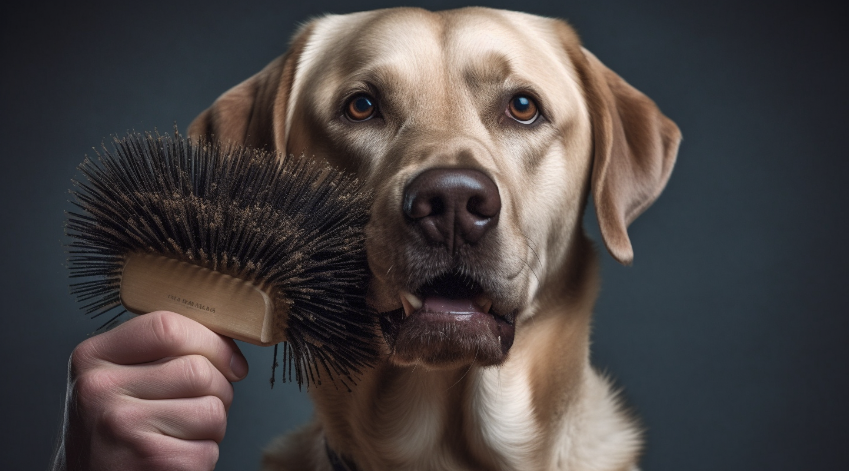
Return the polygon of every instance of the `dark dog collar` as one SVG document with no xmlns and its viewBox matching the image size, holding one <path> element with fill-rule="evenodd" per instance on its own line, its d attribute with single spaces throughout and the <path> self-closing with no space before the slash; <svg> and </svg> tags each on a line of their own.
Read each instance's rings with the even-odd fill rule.
<svg viewBox="0 0 849 471">
<path fill-rule="evenodd" d="M 358 469 L 351 460 L 344 457 L 340 455 L 331 449 L 325 437 L 325 447 L 327 456 L 333 470 L 334 471 L 358 471 Z"/>
</svg>

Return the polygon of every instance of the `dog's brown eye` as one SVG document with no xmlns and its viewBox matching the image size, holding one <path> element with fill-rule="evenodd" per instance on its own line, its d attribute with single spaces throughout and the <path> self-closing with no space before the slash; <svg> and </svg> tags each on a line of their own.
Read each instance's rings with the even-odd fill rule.
<svg viewBox="0 0 849 471">
<path fill-rule="evenodd" d="M 345 111 L 347 117 L 354 121 L 364 121 L 374 116 L 376 109 L 374 99 L 366 95 L 357 95 L 348 101 Z"/>
<path fill-rule="evenodd" d="M 539 115 L 538 108 L 534 100 L 524 95 L 517 95 L 510 99 L 507 112 L 507 114 L 517 121 L 523 124 L 530 124 L 534 122 Z"/>
</svg>

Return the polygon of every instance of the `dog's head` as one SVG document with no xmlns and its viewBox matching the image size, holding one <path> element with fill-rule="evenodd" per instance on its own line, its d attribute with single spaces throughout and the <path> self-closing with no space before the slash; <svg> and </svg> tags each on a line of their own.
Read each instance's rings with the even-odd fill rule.
<svg viewBox="0 0 849 471">
<path fill-rule="evenodd" d="M 548 302 L 571 290 L 569 271 L 577 262 L 583 209 L 591 190 L 606 247 L 619 262 L 630 263 L 634 254 L 625 228 L 657 198 L 670 175 L 681 134 L 653 103 L 582 48 L 573 30 L 561 21 L 512 12 L 473 8 L 435 13 L 417 9 L 395 9 L 319 18 L 300 29 L 287 53 L 258 74 L 224 94 L 190 126 L 190 133 L 320 158 L 357 173 L 376 195 L 367 229 L 367 251 L 373 278 L 369 300 L 384 316 L 382 324 L 393 362 L 441 367 L 469 364 L 490 365 L 503 363 L 518 331 Z"/>
</svg>

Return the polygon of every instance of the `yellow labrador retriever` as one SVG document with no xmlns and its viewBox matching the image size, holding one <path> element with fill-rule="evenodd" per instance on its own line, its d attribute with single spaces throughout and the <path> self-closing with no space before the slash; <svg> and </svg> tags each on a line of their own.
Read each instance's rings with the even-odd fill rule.
<svg viewBox="0 0 849 471">
<path fill-rule="evenodd" d="M 254 76 L 224 94 L 192 123 L 189 133 L 323 159 L 357 173 L 376 193 L 367 230 L 367 248 L 373 280 L 368 299 L 380 312 L 385 355 L 373 369 L 366 371 L 352 392 L 326 385 L 310 389 L 316 410 L 315 422 L 269 446 L 263 460 L 265 470 L 633 470 L 642 444 L 639 429 L 620 406 L 608 383 L 589 365 L 589 325 L 598 284 L 596 255 L 580 224 L 589 193 L 593 195 L 605 244 L 615 259 L 627 265 L 634 257 L 626 227 L 659 196 L 672 170 L 680 138 L 679 130 L 652 102 L 583 49 L 574 31 L 562 21 L 519 13 L 478 8 L 436 12 L 406 8 L 321 17 L 302 27 L 286 53 Z"/>
</svg>

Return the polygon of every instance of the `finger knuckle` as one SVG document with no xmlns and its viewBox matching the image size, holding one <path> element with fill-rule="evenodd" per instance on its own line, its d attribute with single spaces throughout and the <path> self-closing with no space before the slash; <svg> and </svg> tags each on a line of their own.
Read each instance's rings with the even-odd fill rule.
<svg viewBox="0 0 849 471">
<path fill-rule="evenodd" d="M 84 372 L 76 377 L 73 384 L 73 388 L 75 396 L 78 402 L 85 406 L 104 401 L 107 396 L 117 393 L 117 388 L 114 387 L 114 380 L 110 372 L 104 369 L 96 369 Z"/>
<path fill-rule="evenodd" d="M 164 447 L 155 440 L 151 440 L 146 443 L 140 443 L 136 451 L 141 461 L 145 462 L 145 469 L 150 469 L 176 471 L 204 471 L 214 469 L 219 457 L 219 451 L 218 444 L 209 440 L 198 440 L 178 442 L 178 444 Z"/>
<path fill-rule="evenodd" d="M 214 442 L 205 442 L 200 448 L 201 458 L 199 462 L 201 469 L 208 470 L 214 469 L 219 457 L 219 453 L 220 453 L 218 444 Z"/>
<path fill-rule="evenodd" d="M 197 391 L 210 391 L 216 379 L 217 371 L 205 357 L 198 355 L 189 355 L 181 358 L 183 377 L 192 390 Z"/>
<path fill-rule="evenodd" d="M 192 470 L 210 470 L 214 469 L 219 457 L 219 447 L 216 442 L 208 440 L 202 440 L 195 444 L 192 451 L 189 455 Z"/>
<path fill-rule="evenodd" d="M 177 345 L 183 343 L 187 336 L 185 324 L 181 320 L 178 315 L 175 315 L 162 311 L 149 314 L 151 332 L 155 342 L 165 345 Z"/>
<path fill-rule="evenodd" d="M 222 424 L 226 424 L 226 411 L 222 402 L 218 397 L 212 396 L 204 396 L 200 401 L 197 413 L 203 422 L 219 425 Z"/>
<path fill-rule="evenodd" d="M 119 401 L 115 401 L 106 404 L 100 415 L 98 427 L 104 435 L 118 441 L 134 444 L 136 448 L 142 444 L 144 438 L 139 433 L 141 429 L 139 422 L 139 415 L 134 407 L 128 406 Z"/>
<path fill-rule="evenodd" d="M 178 450 L 172 450 L 163 444 L 163 438 L 154 434 L 143 434 L 131 443 L 131 448 L 136 462 L 143 466 L 143 469 L 180 469 L 174 467 L 172 462 L 174 457 L 179 455 Z"/>
<path fill-rule="evenodd" d="M 220 393 L 218 397 L 220 398 L 225 407 L 225 409 L 229 408 L 232 403 L 234 394 L 234 389 L 231 383 L 225 381 L 224 385 L 224 389 Z"/>
<path fill-rule="evenodd" d="M 96 361 L 97 357 L 96 338 L 89 338 L 76 346 L 71 355 L 71 365 L 73 373 L 78 373 L 87 369 Z"/>
</svg>

